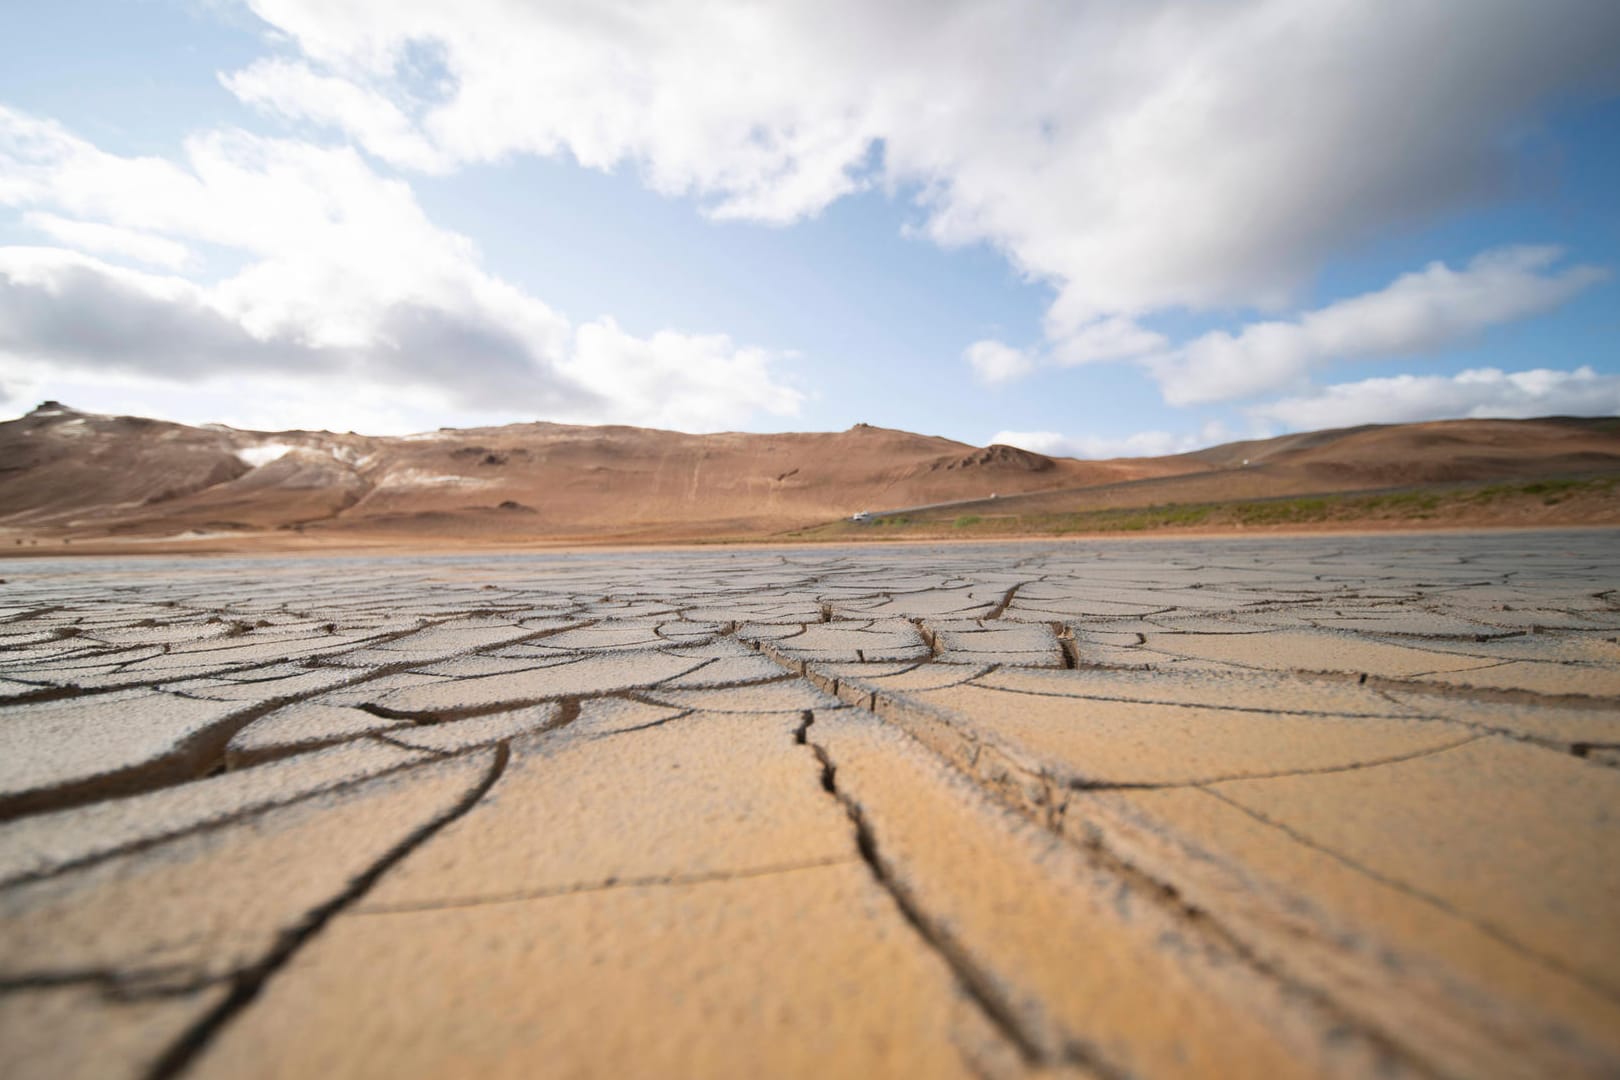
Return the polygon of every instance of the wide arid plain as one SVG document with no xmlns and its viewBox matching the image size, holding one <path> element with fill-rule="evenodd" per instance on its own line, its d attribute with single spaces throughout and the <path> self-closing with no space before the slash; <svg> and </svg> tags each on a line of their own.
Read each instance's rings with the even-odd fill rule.
<svg viewBox="0 0 1620 1080">
<path fill-rule="evenodd" d="M 1620 536 L 1590 529 L 1485 533 L 348 557 L 26 559 L 7 562 L 0 607 L 0 1064 L 6 1077 L 929 1076 L 1615 1076 L 1620 1058 Z"/>
</svg>

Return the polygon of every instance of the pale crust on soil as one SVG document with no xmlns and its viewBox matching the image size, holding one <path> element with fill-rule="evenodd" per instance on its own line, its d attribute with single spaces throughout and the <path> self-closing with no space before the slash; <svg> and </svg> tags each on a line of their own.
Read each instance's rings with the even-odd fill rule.
<svg viewBox="0 0 1620 1080">
<path fill-rule="evenodd" d="M 1620 813 L 1620 534 L 1607 530 L 1014 543 L 760 546 L 344 557 L 16 560 L 0 593 L 0 1072 L 9 1077 L 916 1076 L 1614 1076 L 1620 1062 Z"/>
</svg>

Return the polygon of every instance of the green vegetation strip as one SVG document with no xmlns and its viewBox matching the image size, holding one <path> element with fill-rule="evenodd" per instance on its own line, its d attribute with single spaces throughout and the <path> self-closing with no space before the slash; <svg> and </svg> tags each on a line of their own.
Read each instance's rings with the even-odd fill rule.
<svg viewBox="0 0 1620 1080">
<path fill-rule="evenodd" d="M 1067 533 L 1136 532 L 1159 529 L 1305 525 L 1323 523 L 1466 520 L 1481 513 L 1555 506 L 1577 496 L 1613 495 L 1620 476 L 1589 479 L 1551 479 L 1522 483 L 1501 483 L 1465 488 L 1430 488 L 1390 492 L 1334 494 L 1188 505 L 1174 504 L 1141 508 L 1093 509 L 1061 513 L 921 517 L 914 515 L 876 516 L 868 525 L 840 521 L 788 534 L 801 539 L 899 538 L 905 535 L 1062 535 Z"/>
</svg>

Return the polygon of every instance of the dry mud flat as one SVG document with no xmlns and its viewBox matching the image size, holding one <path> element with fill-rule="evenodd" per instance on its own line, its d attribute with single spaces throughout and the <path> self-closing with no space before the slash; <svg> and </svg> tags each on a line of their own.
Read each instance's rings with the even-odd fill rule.
<svg viewBox="0 0 1620 1080">
<path fill-rule="evenodd" d="M 1591 533 L 479 558 L 38 561 L 5 566 L 0 611 L 0 1075 L 31 1077 L 811 1075 L 1284 1075 L 1615 1076 L 1620 1058 L 1620 535 Z"/>
</svg>

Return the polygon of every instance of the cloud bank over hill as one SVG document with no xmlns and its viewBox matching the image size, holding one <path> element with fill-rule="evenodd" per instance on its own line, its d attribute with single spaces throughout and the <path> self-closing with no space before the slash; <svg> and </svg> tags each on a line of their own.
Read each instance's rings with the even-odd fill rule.
<svg viewBox="0 0 1620 1080">
<path fill-rule="evenodd" d="M 48 120 L 0 107 L 0 204 L 31 208 L 23 220 L 71 247 L 0 247 L 0 346 L 15 377 L 66 369 L 180 379 L 275 380 L 291 376 L 333 383 L 359 395 L 383 393 L 485 413 L 520 412 L 559 419 L 698 428 L 724 427 L 758 411 L 783 417 L 797 411 L 801 393 L 778 379 L 766 350 L 738 346 L 723 334 L 697 335 L 666 331 L 636 338 L 608 318 L 574 324 L 535 297 L 484 270 L 471 239 L 432 224 L 405 181 L 382 175 L 357 151 L 225 129 L 189 138 L 182 162 L 112 155 Z M 201 281 L 177 272 L 202 261 L 202 247 L 230 253 L 238 268 Z M 82 248 L 159 267 L 161 271 L 114 264 Z"/>
<path fill-rule="evenodd" d="M 991 442 L 1013 446 L 1047 455 L 1102 460 L 1125 457 L 1157 457 L 1184 453 L 1232 439 L 1232 433 L 1218 422 L 1210 422 L 1195 432 L 1178 434 L 1162 431 L 1144 431 L 1121 438 L 1094 436 L 1073 436 L 1047 431 L 1000 431 L 992 437 Z"/>
<path fill-rule="evenodd" d="M 1392 358 L 1435 351 L 1469 338 L 1489 327 L 1548 311 L 1608 276 L 1605 270 L 1590 265 L 1552 270 L 1561 255 L 1557 248 L 1525 247 L 1486 252 L 1459 272 L 1436 261 L 1420 272 L 1403 275 L 1384 289 L 1340 301 L 1290 320 L 1252 323 L 1235 334 L 1219 331 L 1204 335 L 1175 351 L 1143 358 L 1170 403 L 1178 405 L 1247 398 L 1299 385 L 1309 373 L 1332 362 Z"/>
<path fill-rule="evenodd" d="M 1326 386 L 1297 397 L 1289 397 L 1252 407 L 1251 414 L 1301 430 L 1366 423 L 1397 423 L 1439 416 L 1485 419 L 1519 419 L 1553 415 L 1620 415 L 1620 376 L 1600 374 L 1585 365 L 1571 372 L 1541 368 L 1509 373 L 1496 369 L 1466 370 L 1454 376 L 1391 376 Z"/>
</svg>

